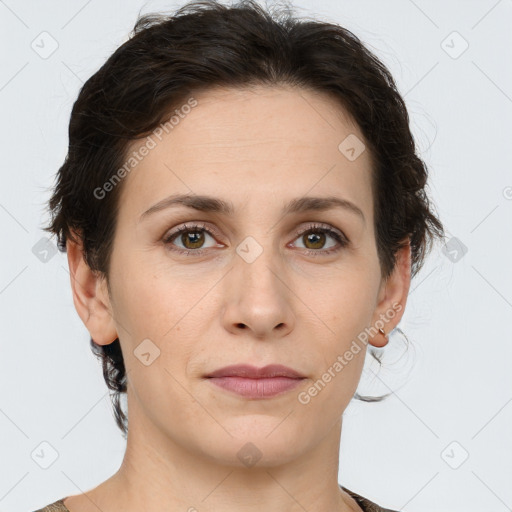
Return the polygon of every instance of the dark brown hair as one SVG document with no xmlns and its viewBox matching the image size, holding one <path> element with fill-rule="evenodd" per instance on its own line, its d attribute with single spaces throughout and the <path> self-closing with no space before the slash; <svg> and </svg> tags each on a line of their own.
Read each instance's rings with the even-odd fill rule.
<svg viewBox="0 0 512 512">
<path fill-rule="evenodd" d="M 57 236 L 59 249 L 65 252 L 67 238 L 83 243 L 84 258 L 90 268 L 108 279 L 111 250 L 116 227 L 118 201 L 122 183 L 115 187 L 100 200 L 94 192 L 105 184 L 125 162 L 128 144 L 151 133 L 182 101 L 193 93 L 216 86 L 243 87 L 254 85 L 289 85 L 330 95 L 353 118 L 360 128 L 373 161 L 372 187 L 377 248 L 383 277 L 388 277 L 394 268 L 397 251 L 410 239 L 412 255 L 412 277 L 419 271 L 435 237 L 444 237 L 443 226 L 434 213 L 426 193 L 427 167 L 417 154 L 405 104 L 390 73 L 381 61 L 365 47 L 357 36 L 336 24 L 296 17 L 289 6 L 268 11 L 252 0 L 241 1 L 230 7 L 211 1 L 190 2 L 173 14 L 149 14 L 139 17 L 129 40 L 120 46 L 105 63 L 83 86 L 73 107 L 70 119 L 68 153 L 57 174 L 57 182 L 49 203 L 51 222 L 45 229 Z M 91 337 L 91 349 L 102 360 L 104 380 L 113 392 L 112 400 L 116 421 L 123 434 L 127 434 L 127 418 L 120 405 L 120 394 L 126 392 L 126 376 L 119 338 L 109 345 L 98 346 Z M 383 398 L 363 397 L 356 394 L 357 399 L 376 402 Z M 380 362 L 378 352 L 370 349 L 372 356 Z M 79 234 L 79 241 L 72 231 Z"/>
</svg>

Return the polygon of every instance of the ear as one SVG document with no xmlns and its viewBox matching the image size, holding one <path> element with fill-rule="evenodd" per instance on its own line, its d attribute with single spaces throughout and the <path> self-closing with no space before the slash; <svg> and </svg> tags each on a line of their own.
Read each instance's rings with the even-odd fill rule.
<svg viewBox="0 0 512 512">
<path fill-rule="evenodd" d="M 72 232 L 78 243 L 68 238 L 66 242 L 66 247 L 74 305 L 79 315 L 95 343 L 99 345 L 106 345 L 112 343 L 118 337 L 112 313 L 111 305 L 107 287 L 106 278 L 99 273 L 91 270 L 84 259 L 82 238 L 80 234 Z"/>
<path fill-rule="evenodd" d="M 383 329 L 386 335 L 396 327 L 400 321 L 404 313 L 410 286 L 411 274 L 411 253 L 410 240 L 407 238 L 405 246 L 398 250 L 396 257 L 396 263 L 392 273 L 387 279 L 382 281 L 381 286 L 379 290 L 378 303 L 373 316 L 372 322 L 372 326 L 384 324 Z M 376 337 L 369 340 L 370 344 L 377 347 L 383 347 L 389 342 L 380 332 Z"/>
</svg>

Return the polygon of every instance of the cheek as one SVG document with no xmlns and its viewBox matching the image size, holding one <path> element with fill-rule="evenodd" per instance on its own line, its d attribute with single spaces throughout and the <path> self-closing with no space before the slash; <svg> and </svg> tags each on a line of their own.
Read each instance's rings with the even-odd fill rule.
<svg viewBox="0 0 512 512">
<path fill-rule="evenodd" d="M 349 275 L 341 272 L 337 278 L 330 279 L 329 283 L 324 285 L 321 290 L 311 291 L 306 295 L 309 306 L 318 310 L 318 316 L 324 321 L 330 332 L 341 343 L 356 335 L 367 326 L 371 319 L 375 305 L 377 286 L 368 277 L 368 272 L 361 272 L 351 271 Z"/>
<path fill-rule="evenodd" d="M 169 265 L 165 270 L 160 265 L 142 264 L 138 261 L 131 265 L 125 265 L 118 275 L 115 285 L 116 299 L 115 316 L 121 329 L 123 349 L 126 348 L 127 356 L 125 364 L 137 372 L 144 370 L 136 355 L 144 351 L 143 347 L 147 347 L 147 351 L 158 354 L 154 368 L 147 374 L 154 386 L 167 386 L 170 376 L 167 370 L 177 377 L 185 373 L 197 347 L 197 340 L 204 338 L 204 331 L 211 323 L 205 320 L 205 310 L 208 306 L 208 293 L 218 279 L 200 278 L 196 275 L 178 272 Z M 154 345 L 145 341 L 146 345 L 142 345 L 143 340 L 150 340 Z M 141 384 L 145 386 L 143 378 Z"/>
<path fill-rule="evenodd" d="M 201 293 L 198 282 L 193 282 L 167 262 L 162 263 L 162 257 L 156 258 L 156 250 L 129 258 L 118 259 L 116 263 L 118 270 L 114 277 L 113 288 L 116 294 L 115 311 L 120 321 L 124 325 L 136 342 L 138 338 L 153 338 L 160 341 L 194 306 L 198 300 L 195 296 Z"/>
<path fill-rule="evenodd" d="M 346 405 L 353 395 L 357 387 L 361 374 L 366 352 L 366 346 L 358 337 L 371 322 L 373 298 L 373 290 L 358 280 L 352 282 L 346 282 L 341 286 L 333 286 L 328 288 L 318 302 L 323 312 L 320 316 L 327 326 L 323 327 L 324 335 L 317 337 L 315 343 L 315 351 L 320 357 L 316 378 L 320 380 L 316 386 L 317 391 L 311 389 L 311 395 L 318 394 L 317 405 L 329 402 L 329 406 L 335 411 Z"/>
<path fill-rule="evenodd" d="M 354 273 L 351 279 L 340 280 L 340 285 L 334 284 L 324 288 L 324 292 L 315 296 L 309 295 L 309 304 L 315 302 L 320 312 L 319 317 L 327 324 L 320 326 L 325 334 L 315 337 L 315 353 L 319 356 L 317 368 L 316 380 L 308 390 L 305 399 L 310 399 L 314 408 L 320 410 L 324 407 L 334 412 L 333 420 L 337 411 L 344 409 L 356 391 L 361 375 L 366 353 L 366 345 L 358 337 L 370 323 L 373 310 L 372 306 L 374 302 L 374 289 L 363 279 L 358 279 Z"/>
</svg>

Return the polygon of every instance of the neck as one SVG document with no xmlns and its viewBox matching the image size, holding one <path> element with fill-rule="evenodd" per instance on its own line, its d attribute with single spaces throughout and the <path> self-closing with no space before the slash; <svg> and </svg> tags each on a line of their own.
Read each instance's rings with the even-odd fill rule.
<svg viewBox="0 0 512 512">
<path fill-rule="evenodd" d="M 169 511 L 208 512 L 221 511 L 268 512 L 323 512 L 327 510 L 342 512 L 361 510 L 349 496 L 338 485 L 339 453 L 342 422 L 340 418 L 317 444 L 307 448 L 290 459 L 275 453 L 273 457 L 263 456 L 254 466 L 245 467 L 237 457 L 238 447 L 245 445 L 233 442 L 233 458 L 220 461 L 194 449 L 195 445 L 188 445 L 186 440 L 172 439 L 137 410 L 129 404 L 129 427 L 126 452 L 120 468 L 111 478 L 87 494 L 89 509 L 92 502 L 100 509 L 106 512 L 117 510 L 132 511 L 160 512 L 164 509 Z M 77 504 L 70 512 L 82 512 Z"/>
</svg>

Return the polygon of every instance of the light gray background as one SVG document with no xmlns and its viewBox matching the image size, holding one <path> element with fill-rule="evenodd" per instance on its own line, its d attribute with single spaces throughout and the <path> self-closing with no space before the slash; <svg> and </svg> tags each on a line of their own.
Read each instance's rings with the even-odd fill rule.
<svg viewBox="0 0 512 512">
<path fill-rule="evenodd" d="M 512 241 L 512 69 L 512 1 L 373 0 L 369 1 L 295 0 L 299 13 L 342 24 L 361 38 L 390 68 L 408 105 L 413 133 L 430 171 L 430 192 L 453 245 L 458 239 L 468 250 L 458 261 L 437 245 L 419 276 L 412 283 L 405 315 L 400 325 L 412 343 L 407 353 L 400 335 L 393 335 L 385 353 L 386 367 L 372 379 L 374 367 L 369 359 L 358 392 L 379 394 L 393 390 L 394 394 L 383 403 L 369 404 L 354 401 L 345 412 L 339 482 L 387 507 L 408 512 L 461 511 L 501 512 L 512 509 L 512 332 Z M 0 283 L 1 344 L 0 371 L 0 511 L 17 512 L 32 510 L 62 497 L 93 488 L 116 471 L 122 459 L 125 444 L 115 424 L 101 370 L 89 347 L 89 336 L 72 303 L 66 255 L 43 252 L 41 227 L 47 220 L 44 210 L 54 175 L 66 156 L 69 113 L 81 86 L 127 37 L 140 11 L 172 10 L 183 2 L 101 1 L 0 1 L 1 64 L 0 68 L 1 146 L 0 226 L 2 231 Z M 40 55 L 54 44 L 59 46 L 51 55 Z M 40 466 L 51 463 L 54 449 L 59 457 L 45 470 Z"/>
</svg>

